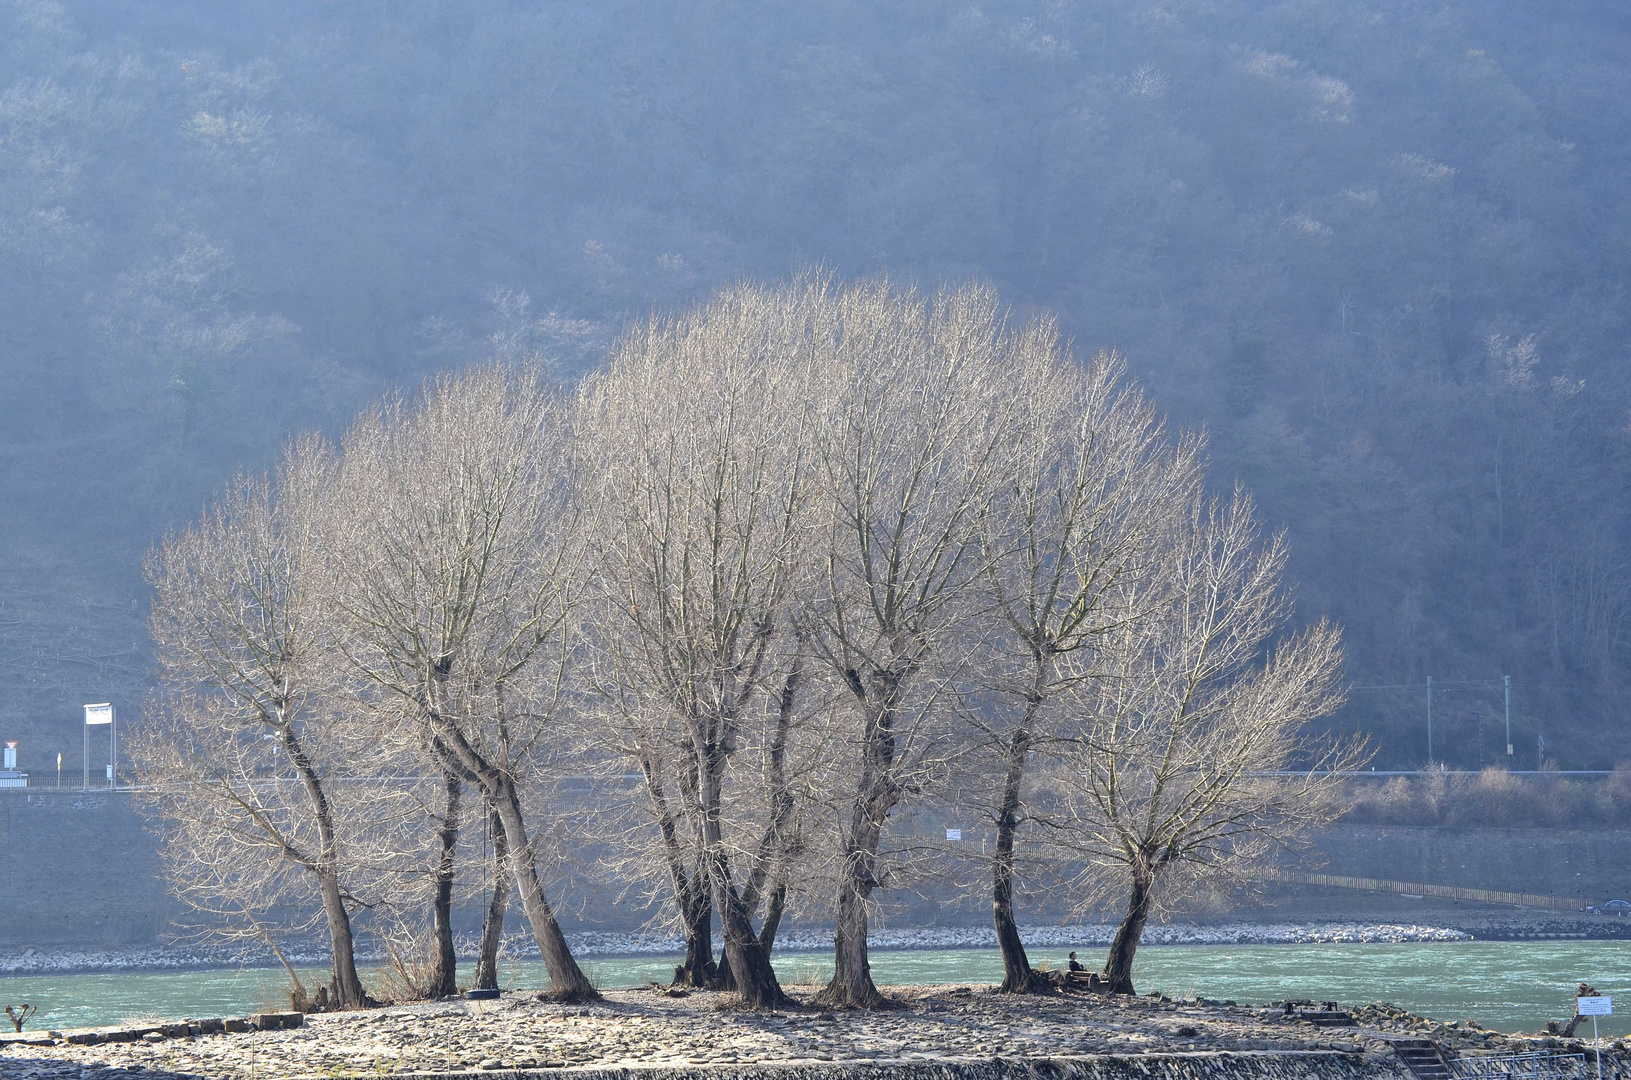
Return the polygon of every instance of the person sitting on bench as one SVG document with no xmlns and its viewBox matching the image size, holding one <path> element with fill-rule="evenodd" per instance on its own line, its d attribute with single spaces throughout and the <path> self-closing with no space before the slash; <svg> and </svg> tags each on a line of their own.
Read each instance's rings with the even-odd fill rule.
<svg viewBox="0 0 1631 1080">
<path fill-rule="evenodd" d="M 1076 952 L 1073 951 L 1069 953 L 1068 964 L 1068 970 L 1072 972 L 1080 972 L 1086 970 L 1084 966 L 1078 961 Z"/>
</svg>

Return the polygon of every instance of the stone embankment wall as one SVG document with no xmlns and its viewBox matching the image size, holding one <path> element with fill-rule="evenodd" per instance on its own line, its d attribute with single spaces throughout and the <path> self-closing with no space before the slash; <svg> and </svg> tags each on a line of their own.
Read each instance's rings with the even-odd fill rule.
<svg viewBox="0 0 1631 1080">
<path fill-rule="evenodd" d="M 581 1068 L 573 1070 L 574 1080 L 688 1080 L 725 1075 L 735 1080 L 1400 1080 L 1409 1074 L 1361 1055 L 1317 1052 L 1266 1053 L 1206 1052 L 1192 1054 L 1085 1057 L 999 1058 L 976 1061 L 880 1061 L 691 1068 L 658 1066 Z M 436 1080 L 505 1080 L 546 1080 L 557 1072 L 520 1069 L 435 1073 Z"/>
<path fill-rule="evenodd" d="M 1204 1052 L 1176 1055 L 1158 1054 L 1122 1056 L 993 1058 L 981 1060 L 886 1060 L 851 1062 L 681 1067 L 648 1066 L 575 1068 L 574 1080 L 693 1080 L 724 1075 L 736 1080 L 1407 1080 L 1409 1073 L 1394 1063 L 1360 1055 L 1325 1051 L 1293 1052 L 1264 1053 L 1240 1052 Z M 546 1080 L 559 1076 L 559 1070 L 495 1069 L 428 1073 L 401 1073 L 395 1075 L 440 1080 Z M 78 1064 L 26 1058 L 27 1050 L 10 1055 L 17 1074 L 53 1078 L 77 1075 Z M 148 1069 L 146 1074 L 159 1080 L 182 1079 L 176 1074 Z"/>
<path fill-rule="evenodd" d="M 1413 828 L 1378 826 L 1336 826 L 1322 833 L 1309 864 L 1325 873 L 1459 887 L 1578 897 L 1595 902 L 1631 897 L 1631 831 L 1594 832 L 1538 829 Z"/>
<path fill-rule="evenodd" d="M 0 948 L 99 948 L 156 943 L 178 908 L 160 880 L 155 840 L 125 794 L 33 790 L 0 792 Z M 1603 899 L 1631 898 L 1631 831 L 1581 832 L 1342 826 L 1324 832 L 1306 862 L 1306 869 L 1351 876 Z M 953 907 L 932 899 L 903 903 L 896 924 L 956 922 L 982 926 L 988 918 L 983 894 Z M 1298 913 L 1317 916 L 1320 903 L 1339 913 L 1346 896 L 1338 890 L 1295 890 Z M 581 904 L 579 897 L 562 897 L 568 913 L 613 911 L 611 901 Z M 620 918 L 594 928 L 632 931 L 641 921 L 639 914 L 620 908 Z M 1214 917 L 1251 917 L 1252 912 L 1212 912 Z"/>
<path fill-rule="evenodd" d="M 52 947 L 102 948 L 147 944 L 157 941 L 178 908 L 161 881 L 156 841 L 123 793 L 74 792 L 36 789 L 0 792 L 0 948 Z"/>
</svg>

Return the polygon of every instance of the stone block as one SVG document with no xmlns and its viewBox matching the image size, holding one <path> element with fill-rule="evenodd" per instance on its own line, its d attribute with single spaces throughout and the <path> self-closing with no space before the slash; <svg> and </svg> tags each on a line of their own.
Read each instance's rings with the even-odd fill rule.
<svg viewBox="0 0 1631 1080">
<path fill-rule="evenodd" d="M 251 1025 L 261 1031 L 299 1028 L 303 1023 L 305 1014 L 298 1012 L 270 1013 L 253 1014 L 248 1018 Z"/>
</svg>

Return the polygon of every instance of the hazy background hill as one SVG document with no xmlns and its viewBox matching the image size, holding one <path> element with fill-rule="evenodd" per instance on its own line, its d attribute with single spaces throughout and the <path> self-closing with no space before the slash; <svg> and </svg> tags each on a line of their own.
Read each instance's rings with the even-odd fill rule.
<svg viewBox="0 0 1631 1080">
<path fill-rule="evenodd" d="M 80 703 L 113 698 L 134 718 L 147 668 L 140 556 L 162 531 L 185 523 L 233 468 L 260 468 L 292 430 L 337 427 L 381 390 L 481 355 L 543 351 L 579 371 L 631 315 L 681 304 L 738 275 L 782 276 L 811 263 L 923 281 L 985 277 L 1017 305 L 1055 310 L 1083 351 L 1117 346 L 1177 421 L 1211 429 L 1219 484 L 1243 479 L 1290 535 L 1304 614 L 1330 613 L 1347 627 L 1353 680 L 1409 690 L 1360 690 L 1339 722 L 1377 733 L 1382 767 L 1425 761 L 1425 680 L 1513 680 L 1516 767 L 1534 768 L 1539 745 L 1563 767 L 1605 766 L 1623 755 L 1631 641 L 1631 530 L 1625 495 L 1631 432 L 1627 287 L 1631 282 L 1631 9 L 1610 2 L 1383 2 L 959 3 L 424 3 L 8 2 L 0 3 L 0 736 L 22 739 L 25 769 L 79 773 Z M 1498 690 L 1455 686 L 1435 703 L 1435 756 L 1466 768 L 1505 759 Z"/>
</svg>

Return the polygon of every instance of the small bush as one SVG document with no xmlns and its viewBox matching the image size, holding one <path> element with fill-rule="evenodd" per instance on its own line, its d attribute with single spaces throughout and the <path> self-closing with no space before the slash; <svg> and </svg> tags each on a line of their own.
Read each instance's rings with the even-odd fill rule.
<svg viewBox="0 0 1631 1080">
<path fill-rule="evenodd" d="M 1393 777 L 1381 783 L 1360 779 L 1353 784 L 1351 808 L 1342 820 L 1351 823 L 1407 826 L 1536 827 L 1559 828 L 1623 826 L 1631 823 L 1631 762 L 1622 762 L 1606 780 L 1576 779 L 1553 774 L 1517 776 L 1500 767 L 1489 767 L 1476 774 L 1427 772 L 1407 777 Z"/>
<path fill-rule="evenodd" d="M 1622 761 L 1616 767 L 1604 786 L 1606 794 L 1619 820 L 1631 820 L 1631 761 Z"/>
</svg>

